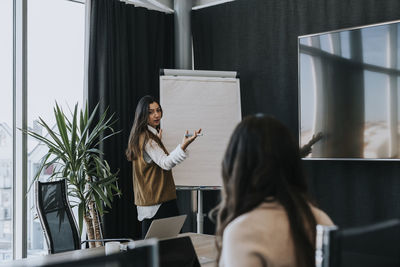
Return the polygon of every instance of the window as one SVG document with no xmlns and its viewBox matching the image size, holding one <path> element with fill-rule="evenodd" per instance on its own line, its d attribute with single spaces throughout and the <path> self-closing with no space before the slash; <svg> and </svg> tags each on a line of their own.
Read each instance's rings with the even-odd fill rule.
<svg viewBox="0 0 400 267">
<path fill-rule="evenodd" d="M 55 125 L 53 110 L 56 101 L 68 114 L 68 108 L 72 110 L 77 101 L 82 107 L 84 72 L 84 38 L 85 6 L 80 3 L 64 0 L 28 0 L 28 7 L 28 103 L 28 128 L 40 134 L 46 135 L 46 131 L 38 123 L 39 116 L 51 127 Z M 34 206 L 34 189 L 29 192 L 27 207 L 28 216 L 28 256 L 47 253 L 43 234 L 39 221 L 36 217 L 36 210 Z M 34 139 L 28 137 L 28 187 L 36 173 L 42 156 L 47 152 L 47 147 Z M 46 180 L 54 169 L 48 168 L 41 173 L 41 179 Z"/>
</svg>

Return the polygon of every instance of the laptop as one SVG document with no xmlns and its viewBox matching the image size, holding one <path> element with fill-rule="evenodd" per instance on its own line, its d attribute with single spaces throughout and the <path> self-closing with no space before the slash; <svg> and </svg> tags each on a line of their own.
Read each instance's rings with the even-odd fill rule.
<svg viewBox="0 0 400 267">
<path fill-rule="evenodd" d="M 166 218 L 158 219 L 153 220 L 146 234 L 145 239 L 153 238 L 164 239 L 177 237 L 181 230 L 187 216 L 188 215 L 181 215 L 179 216 L 175 216 Z"/>
</svg>

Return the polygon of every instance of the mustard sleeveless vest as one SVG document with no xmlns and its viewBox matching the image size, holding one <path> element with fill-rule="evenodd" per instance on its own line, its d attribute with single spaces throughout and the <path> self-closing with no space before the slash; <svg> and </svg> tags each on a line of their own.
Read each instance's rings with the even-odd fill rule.
<svg viewBox="0 0 400 267">
<path fill-rule="evenodd" d="M 136 160 L 132 161 L 133 166 L 133 184 L 135 205 L 140 206 L 149 206 L 159 204 L 176 198 L 176 190 L 171 170 L 165 170 L 160 167 L 153 161 L 149 164 L 144 160 L 143 155 L 138 156 Z M 139 140 L 140 147 L 143 147 L 144 139 L 144 135 L 143 133 Z M 167 155 L 169 154 L 164 146 L 161 143 L 161 147 Z"/>
</svg>

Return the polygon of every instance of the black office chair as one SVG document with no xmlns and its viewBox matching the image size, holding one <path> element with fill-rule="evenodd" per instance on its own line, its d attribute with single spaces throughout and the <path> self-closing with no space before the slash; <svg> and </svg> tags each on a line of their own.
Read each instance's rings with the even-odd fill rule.
<svg viewBox="0 0 400 267">
<path fill-rule="evenodd" d="M 49 254 L 51 254 L 73 250 L 80 249 L 82 244 L 86 242 L 92 242 L 99 241 L 103 242 L 112 241 L 134 241 L 131 239 L 126 238 L 112 239 L 90 240 L 81 241 L 77 225 L 68 201 L 66 189 L 67 187 L 65 178 L 60 180 L 49 182 L 43 182 L 37 181 L 35 184 L 36 206 L 37 211 L 48 247 Z"/>
<path fill-rule="evenodd" d="M 158 241 L 155 239 L 146 240 L 134 241 L 134 248 L 128 248 L 127 251 L 105 256 L 88 257 L 81 259 L 71 259 L 70 261 L 62 262 L 57 261 L 53 263 L 45 265 L 43 266 L 50 267 L 74 267 L 78 266 L 83 267 L 124 267 L 128 266 L 141 267 L 159 267 L 159 262 Z"/>
<path fill-rule="evenodd" d="M 356 266 L 371 267 L 383 267 L 400 266 L 400 220 L 395 219 L 366 226 L 344 229 L 340 229 L 335 226 L 325 226 L 317 225 L 316 252 L 316 267 L 352 267 Z"/>
</svg>

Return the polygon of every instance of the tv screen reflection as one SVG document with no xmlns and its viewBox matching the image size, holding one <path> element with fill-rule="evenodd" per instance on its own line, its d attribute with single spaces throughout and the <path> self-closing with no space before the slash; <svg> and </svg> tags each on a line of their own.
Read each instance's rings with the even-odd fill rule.
<svg viewBox="0 0 400 267">
<path fill-rule="evenodd" d="M 400 69 L 400 30 L 399 21 L 382 24 L 299 37 L 298 41 L 299 49 L 300 146 L 306 147 L 304 157 L 311 158 L 377 159 L 400 159 L 400 142 L 399 137 L 400 121 L 399 86 Z"/>
</svg>

